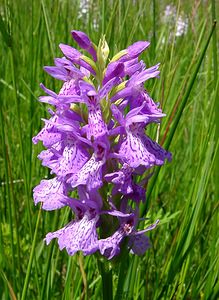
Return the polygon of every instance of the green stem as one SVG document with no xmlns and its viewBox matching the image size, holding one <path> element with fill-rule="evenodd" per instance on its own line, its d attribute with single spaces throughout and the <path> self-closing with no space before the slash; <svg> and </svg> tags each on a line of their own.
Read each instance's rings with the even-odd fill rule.
<svg viewBox="0 0 219 300">
<path fill-rule="evenodd" d="M 124 290 L 124 284 L 127 277 L 127 272 L 129 264 L 129 257 L 127 249 L 127 247 L 123 247 L 120 259 L 119 272 L 118 282 L 117 287 L 115 298 L 115 300 L 119 300 L 122 299 Z"/>
<path fill-rule="evenodd" d="M 137 270 L 139 266 L 139 258 L 136 254 L 132 261 L 132 264 L 130 264 L 129 274 L 128 275 L 128 282 L 127 286 L 125 290 L 127 294 L 128 295 L 134 299 L 134 291 L 135 287 L 136 279 Z"/>
<path fill-rule="evenodd" d="M 103 295 L 102 299 L 105 300 L 112 300 L 113 298 L 113 289 L 112 274 L 112 270 L 109 265 L 108 262 L 104 262 L 99 259 L 98 260 L 98 265 L 99 271 L 101 275 L 102 281 L 102 297 Z"/>
</svg>

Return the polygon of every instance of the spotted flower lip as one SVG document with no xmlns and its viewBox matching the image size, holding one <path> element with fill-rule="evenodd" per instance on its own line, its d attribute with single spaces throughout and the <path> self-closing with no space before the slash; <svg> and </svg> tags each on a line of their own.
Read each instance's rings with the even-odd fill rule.
<svg viewBox="0 0 219 300">
<path fill-rule="evenodd" d="M 33 191 L 34 193 L 34 200 L 35 204 L 41 202 L 43 203 L 42 208 L 45 210 L 53 210 L 61 208 L 65 206 L 65 198 L 67 194 L 67 190 L 66 185 L 62 184 L 64 183 L 60 181 L 56 178 L 52 178 L 54 179 L 46 180 L 42 180 L 40 184 L 41 185 L 36 186 Z"/>
<path fill-rule="evenodd" d="M 98 215 L 94 218 L 89 219 L 89 217 L 86 213 L 81 220 L 71 222 L 61 229 L 55 232 L 47 234 L 45 240 L 48 245 L 53 238 L 58 238 L 58 242 L 60 250 L 66 249 L 67 253 L 72 256 L 78 251 L 82 251 L 84 255 L 88 255 L 93 253 L 98 250 L 98 238 L 96 230 L 96 224 L 98 219 Z"/>
<path fill-rule="evenodd" d="M 65 249 L 70 256 L 80 251 L 85 255 L 90 255 L 98 251 L 109 260 L 120 254 L 122 247 L 128 247 L 129 252 L 142 256 L 150 246 L 149 239 L 145 234 L 149 231 L 156 228 L 158 221 L 139 231 L 137 227 L 139 220 L 139 205 L 146 200 L 145 176 L 143 172 L 157 165 L 163 165 L 166 160 L 171 160 L 171 154 L 145 134 L 148 124 L 156 125 L 165 115 L 157 103 L 155 103 L 144 86 L 145 82 L 159 78 L 159 64 L 149 67 L 138 57 L 150 46 L 148 41 L 138 41 L 116 54 L 112 59 L 108 61 L 109 49 L 104 37 L 99 43 L 97 47 L 85 33 L 77 30 L 72 30 L 72 37 L 79 47 L 88 52 L 88 56 L 71 46 L 63 44 L 59 45 L 64 57 L 54 59 L 55 66 L 45 66 L 44 70 L 53 77 L 63 82 L 61 89 L 56 92 L 41 84 L 44 94 L 38 100 L 53 107 L 48 110 L 50 117 L 44 120 L 44 125 L 40 132 L 33 137 L 33 143 L 42 142 L 45 149 L 38 156 L 44 166 L 48 167 L 52 178 L 42 180 L 33 190 L 34 205 L 41 203 L 43 210 L 49 210 L 64 209 L 66 206 L 72 210 L 73 216 L 71 221 L 63 227 L 46 235 L 45 240 L 47 246 L 53 239 L 57 239 L 60 250 Z"/>
</svg>

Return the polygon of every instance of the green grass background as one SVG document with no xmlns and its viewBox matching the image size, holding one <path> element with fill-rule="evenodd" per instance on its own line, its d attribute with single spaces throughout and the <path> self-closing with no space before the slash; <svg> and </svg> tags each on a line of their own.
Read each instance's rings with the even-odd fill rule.
<svg viewBox="0 0 219 300">
<path fill-rule="evenodd" d="M 53 65 L 53 58 L 62 56 L 57 44 L 61 42 L 76 46 L 70 37 L 70 30 L 75 29 L 85 31 L 96 44 L 104 32 L 111 50 L 110 56 L 137 40 L 150 40 L 151 46 L 142 56 L 148 66 L 161 62 L 161 74 L 160 79 L 148 81 L 145 87 L 160 104 L 167 115 L 159 130 L 159 139 L 173 154 L 173 161 L 156 170 L 154 176 L 149 184 L 147 206 L 142 209 L 152 221 L 159 217 L 161 221 L 157 229 L 150 233 L 152 248 L 142 257 L 135 257 L 130 254 L 120 267 L 112 263 L 106 265 L 108 269 L 112 268 L 115 295 L 118 280 L 123 283 L 117 294 L 117 299 L 219 299 L 219 170 L 218 146 L 219 126 L 218 64 L 218 46 L 217 27 L 209 38 L 213 22 L 219 12 L 219 3 L 214 1 L 193 1 L 105 0 L 94 1 L 58 0 L 0 0 L 0 59 L 0 119 L 1 123 L 0 178 L 0 299 L 102 299 L 102 283 L 95 256 L 83 257 L 80 253 L 70 258 L 64 251 L 60 253 L 56 241 L 45 247 L 43 240 L 46 233 L 59 228 L 69 220 L 69 212 L 67 208 L 56 212 L 41 212 L 39 206 L 35 207 L 32 198 L 32 188 L 38 184 L 42 178 L 49 176 L 49 171 L 41 166 L 36 156 L 42 148 L 41 144 L 33 147 L 31 138 L 39 131 L 43 124 L 40 118 L 47 117 L 47 107 L 36 100 L 42 93 L 38 83 L 43 82 L 46 86 L 58 92 L 61 83 L 47 75 L 42 69 L 44 65 Z M 180 37 L 175 37 L 177 20 L 180 16 L 188 20 L 188 31 Z M 168 21 L 164 19 L 165 7 L 170 4 L 176 7 L 176 17 Z M 155 129 L 151 128 L 149 133 L 155 136 Z"/>
</svg>

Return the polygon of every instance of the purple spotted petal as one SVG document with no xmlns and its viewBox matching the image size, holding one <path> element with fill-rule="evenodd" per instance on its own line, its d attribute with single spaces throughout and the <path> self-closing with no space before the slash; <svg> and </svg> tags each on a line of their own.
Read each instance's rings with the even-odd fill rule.
<svg viewBox="0 0 219 300">
<path fill-rule="evenodd" d="M 42 202 L 43 204 L 42 208 L 46 210 L 54 210 L 66 206 L 65 198 L 66 198 L 67 191 L 66 187 L 64 183 L 60 181 L 55 177 L 55 178 L 48 180 L 42 180 L 39 185 L 34 188 L 33 191 L 33 195 L 35 204 Z"/>
<path fill-rule="evenodd" d="M 152 140 L 146 135 L 144 135 L 143 140 L 143 142 L 148 151 L 148 152 L 153 153 L 156 159 L 156 165 L 162 165 L 166 158 L 169 162 L 170 161 L 172 160 L 172 156 L 171 153 L 163 149 L 159 144 Z"/>
<path fill-rule="evenodd" d="M 135 168 L 143 164 L 147 169 L 155 165 L 162 165 L 166 159 L 170 160 L 171 156 L 169 152 L 166 151 L 160 146 L 145 135 L 143 131 L 139 132 L 135 130 L 136 131 L 127 131 L 127 135 L 124 139 L 120 146 L 119 153 L 120 157 L 127 163 L 132 167 Z"/>
<path fill-rule="evenodd" d="M 95 189 L 97 189 L 101 187 L 103 183 L 102 180 L 102 168 L 105 162 L 104 160 L 97 160 L 94 154 L 93 154 L 89 161 L 86 162 L 81 169 L 77 173 L 72 175 L 68 180 L 73 188 L 79 185 L 86 185 L 89 191 Z"/>
<path fill-rule="evenodd" d="M 49 169 L 53 169 L 57 163 L 58 160 L 61 155 L 61 154 L 57 152 L 59 151 L 53 151 L 50 149 L 46 149 L 48 150 L 44 150 L 38 155 L 38 159 L 42 160 L 42 165 L 51 168 Z"/>
<path fill-rule="evenodd" d="M 46 165 L 46 162 L 49 161 L 56 159 L 57 159 L 57 155 L 49 149 L 45 150 L 43 150 L 38 156 L 39 159 L 42 160 L 43 165 L 47 166 Z"/>
<path fill-rule="evenodd" d="M 58 242 L 60 250 L 66 249 L 67 253 L 72 256 L 78 251 L 82 251 L 84 255 L 88 255 L 93 253 L 98 250 L 98 239 L 96 229 L 96 224 L 98 220 L 98 215 L 94 218 L 90 219 L 86 213 L 81 220 L 77 221 L 73 221 L 71 222 L 63 228 L 55 232 L 47 234 L 45 239 L 47 246 L 53 238 L 58 238 Z"/>
<path fill-rule="evenodd" d="M 87 152 L 83 147 L 77 140 L 67 139 L 63 142 L 65 143 L 62 155 L 61 155 L 56 164 L 52 169 L 52 170 L 57 176 L 61 176 L 62 177 L 70 173 L 76 173 L 86 162 L 89 158 L 89 154 Z"/>
<path fill-rule="evenodd" d="M 96 139 L 106 134 L 107 132 L 107 127 L 103 119 L 101 109 L 99 104 L 98 104 L 94 106 L 92 105 L 88 105 L 88 124 L 87 137 L 89 140 L 93 137 L 95 139 Z"/>
<path fill-rule="evenodd" d="M 144 95 L 144 100 L 146 103 L 145 107 L 144 108 L 144 113 L 153 114 L 159 113 L 163 111 L 157 106 L 159 105 L 155 103 L 149 95 L 145 92 Z"/>
<path fill-rule="evenodd" d="M 91 84 L 84 82 L 80 81 L 79 85 L 81 90 L 81 97 L 87 105 L 88 111 L 88 124 L 86 132 L 87 132 L 87 137 L 90 141 L 92 137 L 96 139 L 106 134 L 107 132 L 107 127 L 103 119 L 100 104 L 100 100 L 97 93 L 95 89 Z"/>
<path fill-rule="evenodd" d="M 59 95 L 59 96 L 62 95 L 74 95 L 78 96 L 77 93 L 77 86 L 75 82 L 75 80 L 70 80 L 66 82 L 65 82 L 60 90 Z"/>
<path fill-rule="evenodd" d="M 141 92 L 143 93 L 138 93 L 140 94 L 136 97 L 135 98 L 133 97 L 130 98 L 130 109 L 132 109 L 141 106 L 144 102 L 145 104 L 143 110 L 142 108 L 142 113 L 147 114 L 158 114 L 162 113 L 162 111 L 158 106 L 152 99 L 148 94 L 146 91 Z"/>
</svg>

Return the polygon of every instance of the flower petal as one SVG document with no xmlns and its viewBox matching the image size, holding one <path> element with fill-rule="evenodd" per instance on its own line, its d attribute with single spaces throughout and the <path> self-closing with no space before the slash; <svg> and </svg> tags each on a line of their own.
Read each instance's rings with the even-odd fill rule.
<svg viewBox="0 0 219 300">
<path fill-rule="evenodd" d="M 81 169 L 77 173 L 72 175 L 69 179 L 68 182 L 70 182 L 73 188 L 79 185 L 86 185 L 88 190 L 89 191 L 95 189 L 97 189 L 101 187 L 103 183 L 102 180 L 102 167 L 105 162 L 106 161 L 100 160 L 96 160 L 95 155 L 93 154 L 89 161 L 86 162 Z"/>
<path fill-rule="evenodd" d="M 57 163 L 58 158 L 62 155 L 60 154 L 57 155 L 57 151 L 56 153 L 50 149 L 46 149 L 48 150 L 44 150 L 38 155 L 38 159 L 42 160 L 42 165 L 50 168 L 51 170 Z"/>
<path fill-rule="evenodd" d="M 138 130 L 131 131 L 131 129 L 127 131 L 127 135 L 123 140 L 120 146 L 119 153 L 120 157 L 122 158 L 124 162 L 128 163 L 131 167 L 136 168 L 143 164 L 147 169 L 155 165 L 160 165 L 164 164 L 165 159 L 171 160 L 171 154 L 163 149 L 160 145 L 153 141 L 148 137 L 144 134 L 143 128 L 141 131 L 136 127 Z"/>
<path fill-rule="evenodd" d="M 124 232 L 120 229 L 119 230 L 115 232 L 112 236 L 108 237 L 109 238 L 99 240 L 99 249 L 101 254 L 107 257 L 107 259 L 112 259 L 112 258 L 120 253 L 120 244 L 125 235 L 124 236 Z"/>
<path fill-rule="evenodd" d="M 72 173 L 76 173 L 85 164 L 89 157 L 89 155 L 85 149 L 83 147 L 77 140 L 67 139 L 63 142 L 65 143 L 62 155 L 60 157 L 57 162 L 57 164 L 53 167 L 52 171 L 58 176 L 62 177 L 68 174 Z"/>
<path fill-rule="evenodd" d="M 40 141 L 42 141 L 44 146 L 47 147 L 49 147 L 56 143 L 60 141 L 62 136 L 62 133 L 58 131 L 54 124 L 56 124 L 58 120 L 58 116 L 54 115 L 48 120 L 51 122 L 46 122 L 46 123 L 39 133 L 34 137 L 32 139 L 33 143 L 36 144 Z"/>
<path fill-rule="evenodd" d="M 131 252 L 135 254 L 140 256 L 145 254 L 146 250 L 150 248 L 150 241 L 148 237 L 143 234 L 136 236 L 131 236 L 127 245 L 131 247 Z"/>
<path fill-rule="evenodd" d="M 96 229 L 96 224 L 98 220 L 98 216 L 94 217 L 96 218 L 89 219 L 89 217 L 86 213 L 83 218 L 79 221 L 73 221 L 71 222 L 63 228 L 55 232 L 47 234 L 45 240 L 48 245 L 53 238 L 58 238 L 58 243 L 61 250 L 65 248 L 68 254 L 72 256 L 78 251 L 82 251 L 84 255 L 88 255 L 93 253 L 98 250 L 98 239 Z"/>
<path fill-rule="evenodd" d="M 97 106 L 89 105 L 88 106 L 88 124 L 87 137 L 90 141 L 92 137 L 95 139 L 96 139 L 106 134 L 107 132 L 107 127 L 103 119 L 101 109 L 99 104 L 95 105 Z"/>
<path fill-rule="evenodd" d="M 33 191 L 33 195 L 35 204 L 42 202 L 43 204 L 42 208 L 46 210 L 54 210 L 66 206 L 66 204 L 65 199 L 67 194 L 67 190 L 66 185 L 55 177 L 55 178 L 48 180 L 42 180 L 39 185 L 34 188 Z"/>
<path fill-rule="evenodd" d="M 69 76 L 69 72 L 63 68 L 54 66 L 45 66 L 43 69 L 50 75 L 55 78 L 61 80 L 66 81 L 70 79 Z"/>
<path fill-rule="evenodd" d="M 62 44 L 59 45 L 59 46 L 64 55 L 74 63 L 85 68 L 90 71 L 94 76 L 96 73 L 92 67 L 91 66 L 91 65 L 86 62 L 82 59 L 83 56 L 79 51 L 72 47 L 68 45 Z"/>
<path fill-rule="evenodd" d="M 123 77 L 124 75 L 124 64 L 120 62 L 113 62 L 111 63 L 110 63 L 107 67 L 105 75 L 103 81 L 103 85 L 107 83 L 110 80 L 115 77 Z"/>
<path fill-rule="evenodd" d="M 84 32 L 74 30 L 72 31 L 71 32 L 72 36 L 74 39 L 82 49 L 84 49 L 89 53 L 91 54 L 95 62 L 97 59 L 97 55 L 95 50 L 90 39 L 89 38 Z"/>
<path fill-rule="evenodd" d="M 125 164 L 124 164 L 122 168 L 118 171 L 113 173 L 107 174 L 103 177 L 109 182 L 110 182 L 114 183 L 116 187 L 116 191 L 118 191 L 125 195 L 133 192 L 132 183 L 132 174 L 133 168 L 129 167 L 129 165 Z"/>
<path fill-rule="evenodd" d="M 139 56 L 145 49 L 149 47 L 150 43 L 146 41 L 138 41 L 131 45 L 127 48 L 127 54 L 123 56 L 118 60 L 123 62 L 130 60 L 135 58 Z"/>
</svg>

